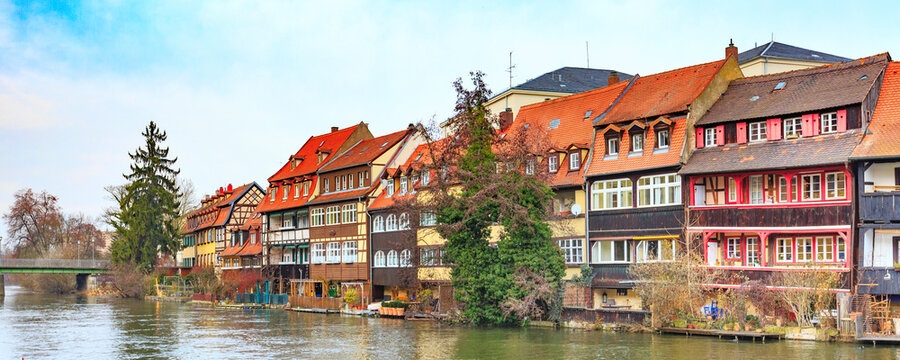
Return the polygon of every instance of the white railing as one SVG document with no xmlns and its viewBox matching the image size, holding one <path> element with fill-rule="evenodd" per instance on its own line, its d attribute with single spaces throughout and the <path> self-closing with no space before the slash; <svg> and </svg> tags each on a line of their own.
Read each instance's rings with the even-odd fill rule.
<svg viewBox="0 0 900 360">
<path fill-rule="evenodd" d="M 11 268 L 62 268 L 85 269 L 106 269 L 111 267 L 110 260 L 85 260 L 63 259 L 0 259 L 0 267 Z"/>
<path fill-rule="evenodd" d="M 290 242 L 309 242 L 309 229 L 291 229 L 289 230 L 270 230 L 267 234 L 266 240 L 271 243 Z"/>
</svg>

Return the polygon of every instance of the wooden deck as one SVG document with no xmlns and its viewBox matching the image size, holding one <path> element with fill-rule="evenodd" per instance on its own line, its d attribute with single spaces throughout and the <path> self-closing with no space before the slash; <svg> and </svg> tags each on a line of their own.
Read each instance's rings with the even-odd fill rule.
<svg viewBox="0 0 900 360">
<path fill-rule="evenodd" d="M 689 336 L 697 335 L 698 336 L 710 336 L 728 339 L 733 339 L 737 340 L 742 339 L 749 339 L 753 341 L 760 340 L 764 342 L 768 339 L 778 340 L 783 339 L 784 334 L 761 332 L 735 331 L 729 331 L 713 329 L 697 329 L 677 328 L 665 327 L 657 329 L 660 333 L 677 334 L 681 334 Z"/>
<path fill-rule="evenodd" d="M 885 344 L 900 345 L 900 337 L 880 336 L 866 336 L 857 338 L 857 342 L 864 343 L 872 343 L 874 347 L 877 344 Z"/>
</svg>

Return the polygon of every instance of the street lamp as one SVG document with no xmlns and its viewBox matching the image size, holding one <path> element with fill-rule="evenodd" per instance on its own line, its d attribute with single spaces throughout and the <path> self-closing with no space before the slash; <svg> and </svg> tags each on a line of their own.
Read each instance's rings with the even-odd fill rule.
<svg viewBox="0 0 900 360">
<path fill-rule="evenodd" d="M 80 260 L 80 239 L 77 240 L 76 251 L 77 259 Z"/>
<path fill-rule="evenodd" d="M 92 258 L 92 264 L 95 260 L 95 248 L 94 244 L 95 240 L 93 237 L 91 240 Z"/>
</svg>

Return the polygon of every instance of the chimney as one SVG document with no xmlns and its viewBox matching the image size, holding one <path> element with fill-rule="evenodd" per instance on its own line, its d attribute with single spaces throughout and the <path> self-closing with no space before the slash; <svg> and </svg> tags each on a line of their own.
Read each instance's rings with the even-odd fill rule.
<svg viewBox="0 0 900 360">
<path fill-rule="evenodd" d="M 506 108 L 505 111 L 498 113 L 499 131 L 505 131 L 508 127 L 512 125 L 513 121 L 513 114 L 510 108 Z"/>
<path fill-rule="evenodd" d="M 339 128 L 335 126 L 332 126 L 331 128 L 331 132 L 333 133 L 338 131 Z"/>
<path fill-rule="evenodd" d="M 611 71 L 608 78 L 608 86 L 611 85 L 613 85 L 619 82 L 620 80 L 616 71 Z"/>
<path fill-rule="evenodd" d="M 233 191 L 233 187 L 232 184 L 228 184 L 227 189 L 228 192 L 232 192 Z"/>
<path fill-rule="evenodd" d="M 733 45 L 733 39 L 730 39 L 730 42 L 728 47 L 726 47 L 725 52 L 725 59 L 727 59 L 730 57 L 734 57 L 737 62 L 738 58 L 738 51 L 737 47 Z"/>
<path fill-rule="evenodd" d="M 220 187 L 218 191 L 219 196 L 220 195 L 224 194 L 224 187 Z"/>
</svg>

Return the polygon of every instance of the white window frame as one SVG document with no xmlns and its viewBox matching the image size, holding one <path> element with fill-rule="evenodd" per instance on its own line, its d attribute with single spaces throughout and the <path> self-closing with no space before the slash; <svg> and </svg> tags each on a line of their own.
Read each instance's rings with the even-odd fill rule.
<svg viewBox="0 0 900 360">
<path fill-rule="evenodd" d="M 396 231 L 400 228 L 398 228 L 397 218 L 395 214 L 391 214 L 387 216 L 387 217 L 385 225 L 385 231 Z"/>
<path fill-rule="evenodd" d="M 389 197 L 393 196 L 394 192 L 394 179 L 388 179 L 385 181 L 385 185 L 387 193 L 387 197 Z"/>
<path fill-rule="evenodd" d="M 712 128 L 708 128 L 704 129 L 704 143 L 706 147 L 712 147 L 717 146 L 715 128 L 711 127 Z"/>
<path fill-rule="evenodd" d="M 310 210 L 310 214 L 311 226 L 316 227 L 325 225 L 325 208 L 314 208 Z"/>
<path fill-rule="evenodd" d="M 748 200 L 749 204 L 765 204 L 765 183 L 763 175 L 753 175 L 748 177 Z"/>
<path fill-rule="evenodd" d="M 566 264 L 580 264 L 584 263 L 583 252 L 584 252 L 583 245 L 583 239 L 579 238 L 574 238 L 572 239 L 568 239 L 558 240 L 558 245 L 561 251 Z"/>
<path fill-rule="evenodd" d="M 619 140 L 616 136 L 611 138 L 607 139 L 607 155 L 618 155 L 619 151 Z"/>
<path fill-rule="evenodd" d="M 591 186 L 591 210 L 603 210 L 629 208 L 633 207 L 632 201 L 633 193 L 633 185 L 631 180 L 627 178 L 619 178 L 621 179 L 602 180 L 593 182 Z M 615 207 L 607 206 L 614 198 L 617 204 Z M 598 206 L 602 197 L 603 201 L 603 207 Z M 609 187 L 614 184 L 616 187 Z"/>
<path fill-rule="evenodd" d="M 325 225 L 335 225 L 340 224 L 340 215 L 341 213 L 340 206 L 336 205 L 326 207 L 325 218 Z"/>
<path fill-rule="evenodd" d="M 758 237 L 745 237 L 746 245 L 746 252 L 745 256 L 746 264 L 750 266 L 760 263 L 760 245 Z"/>
<path fill-rule="evenodd" d="M 637 187 L 638 195 L 638 207 L 664 206 L 682 204 L 681 193 L 681 180 L 679 175 L 672 173 L 671 174 L 653 175 L 639 178 Z"/>
<path fill-rule="evenodd" d="M 558 171 L 558 166 L 559 158 L 558 154 L 554 153 L 552 153 L 548 158 L 548 169 L 550 173 L 554 173 Z"/>
<path fill-rule="evenodd" d="M 357 223 L 357 204 L 344 204 L 342 207 L 342 223 L 344 224 Z"/>
<path fill-rule="evenodd" d="M 405 175 L 400 178 L 400 195 L 406 194 L 408 190 L 408 179 Z"/>
<path fill-rule="evenodd" d="M 290 216 L 286 214 L 285 213 L 282 217 L 282 222 L 281 229 L 289 229 L 294 228 L 294 221 L 293 216 Z"/>
<path fill-rule="evenodd" d="M 373 222 L 373 232 L 384 232 L 385 230 L 384 222 L 384 218 L 380 215 L 378 215 L 374 217 Z"/>
<path fill-rule="evenodd" d="M 400 252 L 399 257 L 399 267 L 410 267 L 412 266 L 411 259 L 411 252 L 409 249 L 405 249 Z"/>
<path fill-rule="evenodd" d="M 842 199 L 846 198 L 846 178 L 845 173 L 838 171 L 840 172 L 830 172 L 825 174 L 825 198 L 829 200 Z M 834 193 L 834 196 L 829 194 Z"/>
<path fill-rule="evenodd" d="M 776 239 L 776 251 L 777 255 L 776 260 L 777 262 L 788 263 L 793 262 L 795 258 L 794 255 L 794 239 L 790 237 L 780 237 Z"/>
<path fill-rule="evenodd" d="M 303 196 L 305 197 L 309 195 L 309 193 L 310 181 L 309 183 L 308 181 L 303 183 Z"/>
<path fill-rule="evenodd" d="M 667 130 L 660 130 L 656 132 L 657 138 L 657 148 L 664 149 L 669 147 L 669 131 Z"/>
<path fill-rule="evenodd" d="M 846 242 L 843 237 L 838 236 L 836 237 L 835 262 L 846 262 Z"/>
<path fill-rule="evenodd" d="M 789 118 L 783 120 L 783 138 L 788 139 L 792 137 L 796 138 L 801 136 L 802 132 L 802 117 L 797 117 L 795 118 Z"/>
<path fill-rule="evenodd" d="M 741 259 L 742 253 L 742 242 L 740 237 L 727 237 L 726 240 L 726 260 Z"/>
<path fill-rule="evenodd" d="M 433 226 L 437 224 L 436 214 L 432 212 L 427 211 L 420 213 L 420 225 L 423 226 Z"/>
<path fill-rule="evenodd" d="M 282 187 L 283 189 L 283 195 L 282 200 L 286 200 L 290 191 L 291 185 L 286 185 Z"/>
<path fill-rule="evenodd" d="M 815 236 L 815 256 L 814 258 L 816 262 L 835 262 L 835 254 L 836 250 L 835 245 L 835 236 Z"/>
<path fill-rule="evenodd" d="M 569 153 L 569 170 L 577 170 L 579 169 L 581 164 L 580 155 L 580 151 L 577 151 Z"/>
<path fill-rule="evenodd" d="M 761 142 L 767 140 L 767 122 L 751 122 L 748 127 L 748 138 L 750 142 Z"/>
<path fill-rule="evenodd" d="M 379 250 L 374 253 L 373 267 L 386 267 L 386 262 L 385 253 L 381 250 Z"/>
<path fill-rule="evenodd" d="M 359 172 L 358 179 L 358 187 L 360 188 L 364 187 L 364 172 Z"/>
<path fill-rule="evenodd" d="M 654 240 L 641 240 L 635 242 L 635 262 L 650 262 L 671 261 L 675 259 L 676 242 L 672 240 L 652 239 Z M 655 244 L 657 253 L 653 255 L 656 257 L 651 257 L 650 250 L 649 251 L 651 243 Z"/>
<path fill-rule="evenodd" d="M 535 160 L 532 158 L 526 159 L 525 172 L 528 175 L 534 175 L 536 167 L 535 166 Z"/>
<path fill-rule="evenodd" d="M 326 252 L 325 243 L 312 243 L 311 259 L 311 263 L 316 264 L 322 264 L 326 262 Z"/>
<path fill-rule="evenodd" d="M 737 180 L 733 177 L 727 177 L 727 184 L 728 202 L 735 203 L 738 201 Z"/>
<path fill-rule="evenodd" d="M 295 184 L 294 187 L 294 197 L 295 199 L 299 198 L 300 194 L 300 190 L 301 186 L 300 184 Z"/>
<path fill-rule="evenodd" d="M 800 175 L 801 187 L 801 201 L 820 201 L 822 198 L 821 193 L 822 187 L 821 178 L 821 174 L 815 173 L 817 174 L 806 174 Z M 811 196 L 815 193 L 815 197 Z M 815 182 L 810 180 L 815 179 Z M 814 184 L 807 185 L 811 183 Z"/>
<path fill-rule="evenodd" d="M 398 230 L 409 230 L 410 228 L 410 223 L 408 213 L 403 213 L 399 215 L 398 224 Z"/>
<path fill-rule="evenodd" d="M 324 178 L 324 191 L 322 192 L 326 193 L 330 192 L 329 189 L 329 180 L 328 178 Z"/>
<path fill-rule="evenodd" d="M 799 237 L 799 236 L 795 238 L 795 248 L 796 262 L 811 262 L 815 260 L 815 253 L 816 249 L 813 237 L 809 236 Z M 805 248 L 804 243 L 808 243 L 809 247 Z"/>
<path fill-rule="evenodd" d="M 399 259 L 398 252 L 395 250 L 390 250 L 387 255 L 386 267 L 399 267 Z"/>
<path fill-rule="evenodd" d="M 344 241 L 342 247 L 342 255 L 341 255 L 343 263 L 355 263 L 357 259 L 357 247 L 358 245 L 356 241 Z"/>
<path fill-rule="evenodd" d="M 328 242 L 326 249 L 327 250 L 326 255 L 326 262 L 330 264 L 341 263 L 341 242 Z"/>
<path fill-rule="evenodd" d="M 836 111 L 831 113 L 826 113 L 820 114 L 819 121 L 820 119 L 820 133 L 823 134 L 836 133 L 838 130 L 838 124 L 837 115 Z"/>
<path fill-rule="evenodd" d="M 591 246 L 591 262 L 595 264 L 618 263 L 630 263 L 632 256 L 632 246 L 628 240 L 605 240 L 601 241 L 595 241 Z M 610 260 L 603 260 L 604 255 L 602 243 L 610 243 L 610 249 L 611 253 Z M 615 254 L 620 246 L 623 251 L 624 259 L 619 260 L 615 258 Z"/>
<path fill-rule="evenodd" d="M 430 180 L 430 174 L 429 170 L 425 169 L 427 170 L 423 171 L 421 176 L 422 180 L 422 185 L 424 186 L 428 185 L 428 184 Z"/>
<path fill-rule="evenodd" d="M 640 152 L 644 150 L 644 136 L 642 132 L 641 133 L 637 133 L 630 135 L 631 143 L 631 152 Z"/>
</svg>

